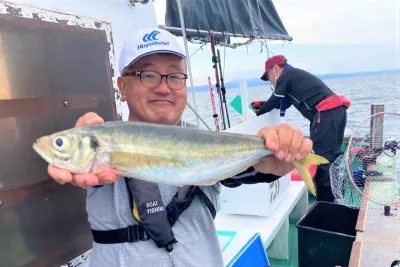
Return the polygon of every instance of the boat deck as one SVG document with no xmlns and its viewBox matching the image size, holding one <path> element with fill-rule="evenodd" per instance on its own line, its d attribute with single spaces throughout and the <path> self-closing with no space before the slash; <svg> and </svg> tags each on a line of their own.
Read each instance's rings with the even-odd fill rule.
<svg viewBox="0 0 400 267">
<path fill-rule="evenodd" d="M 384 206 L 372 202 L 363 197 L 356 229 L 357 233 L 356 240 L 353 244 L 352 252 L 350 260 L 349 267 L 390 266 L 396 260 L 400 259 L 400 214 L 397 206 L 391 206 L 390 216 L 384 216 Z M 398 199 L 398 182 L 396 164 L 396 158 L 390 158 L 385 155 L 378 157 L 379 167 L 374 169 L 382 172 L 386 179 L 377 179 L 367 182 L 365 186 L 366 190 L 365 193 L 369 198 L 382 203 Z"/>
<path fill-rule="evenodd" d="M 392 211 L 392 216 L 384 216 L 374 211 L 367 213 L 367 218 L 364 231 L 358 231 L 357 234 L 356 240 L 353 244 L 352 255 L 349 267 L 356 267 L 363 266 L 361 267 L 384 266 L 390 266 L 393 261 L 400 258 L 400 238 L 399 231 L 400 223 L 398 210 Z"/>
<path fill-rule="evenodd" d="M 274 258 L 284 259 L 291 258 L 290 252 L 294 252 L 292 245 L 297 244 L 297 235 L 293 231 L 297 220 L 306 212 L 308 207 L 307 203 L 308 201 L 307 197 L 308 193 L 306 186 L 303 182 L 291 182 L 290 186 L 277 207 L 275 208 L 273 216 L 260 216 L 244 215 L 228 214 L 222 211 L 218 212 L 215 222 L 216 228 L 219 236 L 223 259 L 226 266 L 230 264 L 232 260 L 242 249 L 247 242 L 254 234 L 259 233 L 264 247 L 268 248 L 267 254 L 270 261 Z M 228 241 L 225 236 L 229 236 Z"/>
</svg>

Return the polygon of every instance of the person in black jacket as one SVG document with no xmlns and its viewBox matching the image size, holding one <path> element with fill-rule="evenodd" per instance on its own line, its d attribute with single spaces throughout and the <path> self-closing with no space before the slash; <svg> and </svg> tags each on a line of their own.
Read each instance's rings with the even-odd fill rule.
<svg viewBox="0 0 400 267">
<path fill-rule="evenodd" d="M 293 67 L 287 63 L 287 59 L 282 55 L 277 55 L 268 59 L 265 63 L 265 70 L 261 77 L 262 80 L 270 82 L 273 93 L 267 101 L 256 101 L 251 103 L 253 108 L 257 109 L 256 114 L 259 116 L 276 108 L 286 109 L 293 105 L 306 119 L 310 121 L 310 137 L 313 142 L 313 149 L 315 153 L 324 157 L 331 163 L 342 153 L 341 146 L 343 141 L 345 128 L 347 121 L 347 109 L 350 105 L 350 101 L 346 97 L 337 95 L 322 81 L 317 77 L 306 71 L 298 68 Z M 334 198 L 331 187 L 329 171 L 330 164 L 318 165 L 315 179 L 317 190 L 317 201 L 324 201 L 333 202 Z"/>
</svg>

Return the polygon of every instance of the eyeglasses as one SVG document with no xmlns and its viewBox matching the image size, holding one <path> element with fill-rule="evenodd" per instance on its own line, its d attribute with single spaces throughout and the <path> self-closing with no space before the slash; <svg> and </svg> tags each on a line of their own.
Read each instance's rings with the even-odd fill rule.
<svg viewBox="0 0 400 267">
<path fill-rule="evenodd" d="M 162 78 L 165 77 L 168 85 L 171 89 L 178 90 L 183 88 L 186 83 L 186 81 L 188 77 L 188 75 L 181 73 L 172 73 L 167 75 L 163 75 L 157 72 L 153 71 L 133 71 L 135 72 L 125 73 L 121 76 L 139 76 L 142 84 L 146 87 L 150 88 L 154 88 L 159 86 L 162 82 Z"/>
</svg>

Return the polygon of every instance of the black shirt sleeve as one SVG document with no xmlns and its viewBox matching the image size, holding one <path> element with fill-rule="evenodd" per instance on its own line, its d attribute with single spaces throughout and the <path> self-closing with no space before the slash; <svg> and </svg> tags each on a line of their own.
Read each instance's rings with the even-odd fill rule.
<svg viewBox="0 0 400 267">
<path fill-rule="evenodd" d="M 270 183 L 280 178 L 282 176 L 278 176 L 271 174 L 265 174 L 255 171 L 254 167 L 251 166 L 246 170 L 230 178 L 229 178 L 219 182 L 226 187 L 228 187 L 232 188 L 237 187 L 243 184 L 249 184 L 266 183 Z"/>
<path fill-rule="evenodd" d="M 277 97 L 273 94 L 268 100 L 264 102 L 262 106 L 257 110 L 256 115 L 259 116 L 271 111 L 271 110 L 280 108 L 280 100 L 283 98 Z"/>
<path fill-rule="evenodd" d="M 282 76 L 278 78 L 275 90 L 274 91 L 270 98 L 262 105 L 260 109 L 256 112 L 257 116 L 259 116 L 268 112 L 269 112 L 274 109 L 279 109 L 282 98 L 286 96 L 288 81 L 288 75 L 286 75 L 282 74 Z"/>
</svg>

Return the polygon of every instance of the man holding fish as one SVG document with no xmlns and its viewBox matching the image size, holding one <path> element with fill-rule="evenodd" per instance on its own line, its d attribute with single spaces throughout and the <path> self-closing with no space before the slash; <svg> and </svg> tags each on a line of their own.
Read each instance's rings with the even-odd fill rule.
<svg viewBox="0 0 400 267">
<path fill-rule="evenodd" d="M 94 240 L 90 263 L 90 267 L 115 266 L 148 266 L 223 267 L 223 261 L 213 220 L 221 185 L 232 187 L 241 185 L 274 181 L 294 168 L 306 169 L 304 164 L 315 164 L 325 161 L 312 153 L 312 141 L 303 137 L 303 133 L 287 124 L 261 128 L 258 136 L 247 136 L 238 134 L 210 132 L 197 129 L 181 120 L 187 101 L 186 81 L 187 77 L 186 58 L 174 35 L 157 28 L 145 28 L 136 32 L 127 39 L 122 49 L 119 64 L 120 76 L 117 81 L 122 101 L 126 101 L 129 108 L 129 122 L 104 122 L 100 116 L 94 113 L 85 114 L 77 120 L 75 128 L 41 138 L 34 145 L 34 149 L 49 163 L 48 174 L 60 184 L 70 183 L 87 189 L 87 213 Z M 310 178 L 304 177 L 310 191 L 315 192 Z"/>
</svg>

